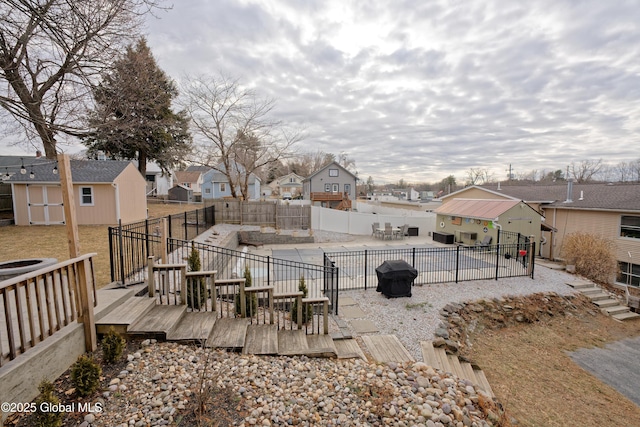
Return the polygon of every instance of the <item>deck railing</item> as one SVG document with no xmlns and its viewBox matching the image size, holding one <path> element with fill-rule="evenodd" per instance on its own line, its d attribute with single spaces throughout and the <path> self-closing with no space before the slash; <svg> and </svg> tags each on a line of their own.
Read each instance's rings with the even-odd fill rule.
<svg viewBox="0 0 640 427">
<path fill-rule="evenodd" d="M 91 253 L 38 270 L 9 279 L 0 282 L 0 366 L 24 353 L 56 332 L 75 321 L 85 323 L 85 342 L 95 342 L 95 326 L 93 322 L 93 308 L 97 303 L 93 258 L 97 254 Z"/>
</svg>

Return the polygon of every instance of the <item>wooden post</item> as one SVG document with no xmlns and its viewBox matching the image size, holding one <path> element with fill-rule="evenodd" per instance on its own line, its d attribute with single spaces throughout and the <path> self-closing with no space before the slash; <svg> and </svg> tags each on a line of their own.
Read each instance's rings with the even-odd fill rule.
<svg viewBox="0 0 640 427">
<path fill-rule="evenodd" d="M 80 248 L 79 235 L 76 217 L 76 209 L 71 170 L 69 156 L 65 154 L 58 154 L 58 170 L 59 170 L 68 243 L 70 258 L 76 258 L 80 256 Z M 85 348 L 87 352 L 94 352 L 97 348 L 97 338 L 93 308 L 92 293 L 89 288 L 96 278 L 91 276 L 94 270 L 86 267 L 87 260 L 77 263 L 78 271 L 78 295 L 80 303 L 78 321 L 84 324 Z"/>
<path fill-rule="evenodd" d="M 168 248 L 167 246 L 168 230 L 167 218 L 162 218 L 161 241 L 161 252 L 162 252 L 161 256 L 162 264 L 167 264 L 167 260 Z"/>
<path fill-rule="evenodd" d="M 148 259 L 148 263 L 147 267 L 148 271 L 148 291 L 149 297 L 154 297 L 155 295 L 155 287 L 154 264 L 154 257 L 149 255 Z"/>
<path fill-rule="evenodd" d="M 239 296 L 240 294 L 240 309 L 241 313 L 240 313 L 242 318 L 246 318 L 246 309 L 245 286 L 246 280 L 244 280 L 240 282 Z"/>
<path fill-rule="evenodd" d="M 181 300 L 181 305 L 186 305 L 187 303 L 187 288 L 186 269 L 186 265 L 185 265 L 180 268 L 180 278 Z M 196 289 L 192 288 L 192 299 L 194 298 L 195 290 Z M 192 287 L 196 284 L 192 283 Z M 198 288 L 199 290 L 199 285 Z"/>
<path fill-rule="evenodd" d="M 329 332 L 328 317 L 328 302 L 326 299 L 323 304 L 323 331 L 326 336 Z"/>
</svg>

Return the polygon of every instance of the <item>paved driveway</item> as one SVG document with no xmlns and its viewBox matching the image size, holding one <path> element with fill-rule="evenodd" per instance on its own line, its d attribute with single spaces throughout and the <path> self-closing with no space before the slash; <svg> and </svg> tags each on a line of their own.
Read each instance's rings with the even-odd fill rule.
<svg viewBox="0 0 640 427">
<path fill-rule="evenodd" d="M 608 385 L 614 388 L 640 407 L 640 370 L 638 366 L 640 359 L 640 336 L 611 343 L 604 348 L 582 349 L 569 353 L 571 358 L 580 366 Z"/>
</svg>

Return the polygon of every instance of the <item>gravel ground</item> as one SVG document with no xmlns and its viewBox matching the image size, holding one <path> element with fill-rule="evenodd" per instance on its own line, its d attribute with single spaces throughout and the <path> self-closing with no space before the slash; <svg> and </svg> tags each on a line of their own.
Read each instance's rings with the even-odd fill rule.
<svg viewBox="0 0 640 427">
<path fill-rule="evenodd" d="M 554 292 L 561 295 L 567 295 L 577 292 L 565 283 L 576 278 L 564 272 L 537 266 L 534 279 L 522 277 L 494 280 L 484 280 L 454 283 L 447 283 L 413 286 L 411 298 L 387 298 L 373 289 L 341 292 L 340 297 L 351 296 L 366 314 L 366 318 L 374 322 L 378 328 L 380 334 L 395 334 L 417 360 L 422 360 L 419 341 L 433 340 L 435 331 L 441 324 L 440 311 L 446 304 L 454 302 L 464 302 L 538 293 Z"/>
</svg>

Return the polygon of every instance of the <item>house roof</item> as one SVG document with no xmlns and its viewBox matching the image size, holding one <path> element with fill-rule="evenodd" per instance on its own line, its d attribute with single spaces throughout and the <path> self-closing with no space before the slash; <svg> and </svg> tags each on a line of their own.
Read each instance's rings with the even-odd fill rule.
<svg viewBox="0 0 640 427">
<path fill-rule="evenodd" d="M 176 181 L 177 181 L 181 183 L 183 182 L 196 183 L 202 174 L 202 172 L 200 171 L 190 171 L 186 170 L 188 171 L 176 171 L 175 173 Z"/>
<path fill-rule="evenodd" d="M 339 164 L 337 162 L 333 161 L 310 175 L 303 180 L 306 181 L 311 179 L 317 175 L 330 168 L 331 167 L 337 167 L 350 175 L 355 179 L 356 179 L 356 175 L 355 175 L 345 168 Z"/>
<path fill-rule="evenodd" d="M 205 173 L 211 170 L 212 170 L 212 168 L 208 166 L 198 165 L 192 165 L 187 167 L 186 171 L 191 172 L 200 172 Z"/>
<path fill-rule="evenodd" d="M 71 174 L 74 183 L 111 183 L 123 172 L 125 168 L 132 164 L 130 161 L 104 160 L 70 160 Z M 43 182 L 60 182 L 59 174 L 53 174 L 54 163 L 49 161 L 42 164 L 34 164 L 31 168 L 27 169 L 27 173 L 23 175 L 19 173 L 12 175 L 7 182 L 26 182 L 30 183 Z M 33 171 L 34 177 L 30 178 L 30 171 Z"/>
<path fill-rule="evenodd" d="M 226 169 L 223 163 L 219 163 L 216 167 L 216 169 L 210 169 L 206 174 L 206 180 L 212 182 L 228 182 L 227 176 L 222 172 Z M 254 173 L 250 173 L 247 182 L 249 184 L 254 184 L 256 181 L 261 182 L 261 180 Z M 245 169 L 240 165 L 232 161 L 232 163 L 236 166 L 242 171 Z"/>
<path fill-rule="evenodd" d="M 523 200 L 528 203 L 541 203 L 546 207 L 626 211 L 640 211 L 640 184 L 621 183 L 615 184 L 608 183 L 586 184 L 573 183 L 571 202 L 567 202 L 568 184 L 517 186 L 507 186 L 501 185 L 499 191 L 496 185 L 477 187 L 514 198 Z"/>
<path fill-rule="evenodd" d="M 481 199 L 480 199 L 455 199 L 433 210 L 438 214 L 486 220 L 494 220 L 507 211 L 522 202 L 518 200 Z"/>
</svg>

